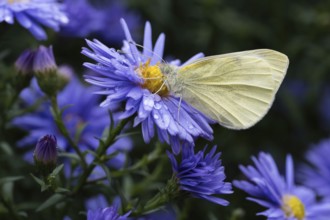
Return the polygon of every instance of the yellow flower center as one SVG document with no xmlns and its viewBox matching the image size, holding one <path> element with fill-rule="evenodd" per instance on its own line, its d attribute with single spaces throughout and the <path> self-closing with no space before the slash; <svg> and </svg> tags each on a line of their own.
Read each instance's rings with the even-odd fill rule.
<svg viewBox="0 0 330 220">
<path fill-rule="evenodd" d="M 287 217 L 294 217 L 298 219 L 296 220 L 303 220 L 305 217 L 305 209 L 304 205 L 298 197 L 291 195 L 285 195 L 283 198 L 283 204 L 282 209 L 285 213 Z"/>
<path fill-rule="evenodd" d="M 170 93 L 167 87 L 164 82 L 165 77 L 161 71 L 160 67 L 157 65 L 150 66 L 150 60 L 148 60 L 145 64 L 141 64 L 137 71 L 144 79 L 144 81 L 142 85 L 140 85 L 144 88 L 148 89 L 151 93 L 156 93 L 161 96 L 166 96 Z"/>
</svg>

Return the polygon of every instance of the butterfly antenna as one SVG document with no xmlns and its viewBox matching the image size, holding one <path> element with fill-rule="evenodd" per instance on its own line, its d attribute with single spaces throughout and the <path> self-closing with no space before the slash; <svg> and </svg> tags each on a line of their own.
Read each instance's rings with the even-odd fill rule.
<svg viewBox="0 0 330 220">
<path fill-rule="evenodd" d="M 160 87 L 154 94 L 158 94 L 158 91 L 159 93 L 164 86 L 165 86 L 167 79 L 165 79 Z"/>
</svg>

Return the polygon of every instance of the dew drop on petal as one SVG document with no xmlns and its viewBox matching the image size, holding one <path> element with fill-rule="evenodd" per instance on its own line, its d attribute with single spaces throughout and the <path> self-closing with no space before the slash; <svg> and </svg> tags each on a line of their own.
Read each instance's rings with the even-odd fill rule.
<svg viewBox="0 0 330 220">
<path fill-rule="evenodd" d="M 154 105 L 154 101 L 151 99 L 144 99 L 143 102 L 144 105 L 150 107 L 151 109 Z"/>
<path fill-rule="evenodd" d="M 161 117 L 157 114 L 154 114 L 153 116 L 155 120 L 157 120 Z"/>
<path fill-rule="evenodd" d="M 159 101 L 161 100 L 161 97 L 157 94 L 154 95 L 154 100 L 158 102 Z"/>
<path fill-rule="evenodd" d="M 162 105 L 158 103 L 155 103 L 154 108 L 158 110 L 161 109 Z"/>
<path fill-rule="evenodd" d="M 171 119 L 170 115 L 166 114 L 163 116 L 163 118 L 164 122 L 167 128 L 168 125 L 169 126 Z"/>
</svg>

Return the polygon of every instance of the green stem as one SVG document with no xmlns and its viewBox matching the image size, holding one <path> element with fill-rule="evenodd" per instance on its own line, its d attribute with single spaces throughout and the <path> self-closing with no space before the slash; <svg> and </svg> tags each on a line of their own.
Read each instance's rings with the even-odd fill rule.
<svg viewBox="0 0 330 220">
<path fill-rule="evenodd" d="M 79 180 L 77 185 L 75 187 L 72 192 L 72 194 L 77 194 L 75 193 L 79 192 L 86 182 L 89 176 L 93 170 L 96 166 L 97 162 L 102 155 L 104 155 L 109 146 L 110 146 L 116 141 L 116 137 L 117 137 L 128 122 L 131 118 L 126 118 L 119 122 L 119 124 L 115 128 L 110 131 L 108 137 L 103 141 L 101 140 L 99 145 L 96 151 L 96 156 L 93 161 L 84 171 Z"/>
<path fill-rule="evenodd" d="M 151 199 L 143 206 L 134 211 L 133 214 L 134 215 L 138 216 L 142 214 L 146 214 L 151 212 L 165 205 L 171 201 L 179 197 L 180 195 L 180 191 L 175 177 L 173 176 L 167 183 L 167 185 L 162 189 Z"/>
<path fill-rule="evenodd" d="M 66 128 L 65 124 L 64 124 L 62 119 L 60 110 L 57 102 L 57 98 L 56 95 L 50 97 L 51 103 L 54 113 L 55 117 L 55 121 L 57 125 L 57 126 L 62 134 L 68 141 L 69 141 L 70 147 L 71 145 L 78 155 L 81 161 L 82 166 L 84 170 L 86 169 L 87 165 L 83 154 L 80 150 L 78 146 L 72 139 L 69 134 L 68 130 Z"/>
<path fill-rule="evenodd" d="M 133 165 L 125 169 L 121 170 L 115 170 L 111 172 L 111 175 L 114 177 L 119 177 L 124 176 L 124 175 L 135 171 L 140 169 L 140 168 L 144 167 L 150 163 L 156 160 L 158 160 L 163 153 L 163 150 L 161 145 L 159 143 L 156 147 L 150 154 L 146 155 L 136 163 Z"/>
<path fill-rule="evenodd" d="M 141 182 L 134 184 L 134 187 L 132 187 L 131 192 L 131 197 L 137 197 L 146 193 L 151 190 L 154 190 L 154 188 L 145 186 L 152 186 L 155 181 L 159 180 L 163 174 L 163 172 L 162 172 L 166 166 L 163 166 L 166 164 L 163 162 L 167 162 L 167 158 L 163 157 L 151 174 L 145 177 L 142 182 Z"/>
</svg>

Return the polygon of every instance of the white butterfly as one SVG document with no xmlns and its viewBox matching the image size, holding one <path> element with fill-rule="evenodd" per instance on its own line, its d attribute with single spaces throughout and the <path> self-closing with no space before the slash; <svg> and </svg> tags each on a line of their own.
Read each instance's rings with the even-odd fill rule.
<svg viewBox="0 0 330 220">
<path fill-rule="evenodd" d="M 254 50 L 211 56 L 199 59 L 194 62 L 177 69 L 162 68 L 167 74 L 165 84 L 173 94 L 180 97 L 185 101 L 203 113 L 223 126 L 232 129 L 245 129 L 252 126 L 264 117 L 270 108 L 274 100 L 275 95 L 286 73 L 288 67 L 289 61 L 286 55 L 276 51 L 267 49 Z"/>
</svg>

